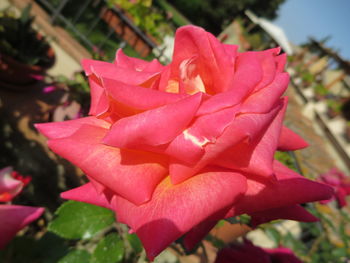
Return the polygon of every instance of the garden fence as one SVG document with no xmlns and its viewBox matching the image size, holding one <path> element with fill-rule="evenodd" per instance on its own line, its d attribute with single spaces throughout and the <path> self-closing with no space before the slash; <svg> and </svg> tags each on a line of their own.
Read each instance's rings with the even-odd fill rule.
<svg viewBox="0 0 350 263">
<path fill-rule="evenodd" d="M 51 23 L 62 26 L 73 35 L 91 52 L 103 54 L 113 54 L 117 48 L 127 48 L 129 54 L 137 56 L 146 57 L 150 55 L 153 50 L 157 50 L 158 58 L 161 57 L 163 52 L 159 49 L 155 40 L 135 26 L 129 15 L 124 11 L 115 6 L 109 6 L 106 0 L 88 0 L 84 1 L 70 0 L 36 0 L 51 16 Z"/>
</svg>

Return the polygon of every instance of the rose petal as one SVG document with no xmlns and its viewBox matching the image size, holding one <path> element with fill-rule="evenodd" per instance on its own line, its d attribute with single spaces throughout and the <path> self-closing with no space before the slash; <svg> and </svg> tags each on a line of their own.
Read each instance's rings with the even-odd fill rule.
<svg viewBox="0 0 350 263">
<path fill-rule="evenodd" d="M 223 109 L 227 107 L 231 107 L 237 104 L 242 102 L 245 97 L 253 91 L 257 84 L 261 81 L 262 77 L 262 71 L 261 66 L 255 53 L 251 52 L 246 52 L 238 55 L 236 59 L 235 71 L 233 77 L 230 82 L 228 90 L 215 95 L 203 102 L 197 113 L 197 116 L 206 114 L 214 112 Z"/>
<path fill-rule="evenodd" d="M 265 113 L 270 111 L 272 107 L 273 107 L 283 94 L 287 88 L 289 83 L 289 77 L 288 73 L 279 73 L 276 77 L 272 83 L 268 86 L 259 90 L 252 94 L 243 102 L 241 110 L 242 113 L 247 113 L 251 112 L 258 113 Z"/>
<path fill-rule="evenodd" d="M 301 206 L 299 205 L 290 205 L 292 206 L 288 206 L 277 208 L 271 209 L 259 212 L 251 213 L 250 215 L 252 218 L 251 223 L 253 227 L 256 227 L 261 224 L 269 222 L 273 220 L 282 219 L 299 221 L 304 222 L 314 222 L 318 221 L 318 218 L 313 215 Z"/>
<path fill-rule="evenodd" d="M 271 83 L 273 80 L 274 82 L 277 66 L 276 58 L 282 49 L 279 47 L 271 49 L 262 51 L 255 52 L 257 55 L 259 59 L 262 68 L 263 74 L 262 80 L 259 83 L 255 88 L 255 90 L 259 90 L 265 87 Z"/>
<path fill-rule="evenodd" d="M 90 89 L 91 97 L 91 101 L 90 106 L 89 115 L 100 116 L 107 112 L 110 106 L 108 98 L 104 88 L 103 89 L 101 81 L 95 74 L 94 76 L 93 74 L 88 77 Z"/>
<path fill-rule="evenodd" d="M 189 96 L 185 94 L 177 94 L 159 91 L 147 88 L 129 85 L 112 79 L 106 79 L 102 78 L 103 85 L 105 89 L 112 98 L 114 100 L 122 104 L 123 107 L 128 107 L 134 109 L 134 114 L 139 112 L 135 111 L 136 110 L 149 110 L 172 103 Z"/>
<path fill-rule="evenodd" d="M 98 119 L 96 117 L 90 116 L 92 117 L 78 118 L 80 119 L 71 120 L 60 122 L 55 122 L 35 124 L 34 125 L 38 130 L 41 133 L 49 139 L 56 139 L 68 137 L 72 135 L 85 124 L 99 127 L 107 129 L 110 127 L 110 124 L 104 120 Z"/>
<path fill-rule="evenodd" d="M 4 248 L 7 243 L 11 241 L 11 239 L 15 236 L 17 232 L 33 221 L 37 219 L 44 212 L 44 208 L 32 207 L 27 206 L 7 205 L 0 205 L 0 249 Z"/>
<path fill-rule="evenodd" d="M 193 227 L 189 232 L 185 234 L 182 240 L 182 243 L 187 251 L 192 251 L 199 242 L 209 233 L 212 228 L 214 228 L 218 221 L 219 220 L 209 220 L 202 222 L 198 225 Z"/>
<path fill-rule="evenodd" d="M 235 54 L 233 49 L 229 49 L 222 44 L 212 35 L 201 28 L 193 26 L 187 26 L 181 28 L 176 31 L 175 39 L 173 60 L 171 64 L 171 78 L 179 79 L 181 75 L 181 72 L 184 61 L 188 61 L 192 59 L 196 60 L 192 67 L 198 72 L 198 75 L 203 83 L 207 93 L 211 94 L 221 92 L 227 90 L 234 71 L 234 65 L 233 63 Z"/>
<path fill-rule="evenodd" d="M 288 128 L 284 126 L 282 126 L 282 128 L 279 140 L 278 146 L 278 150 L 281 151 L 292 151 L 302 149 L 308 147 L 308 143 L 301 137 Z"/>
<path fill-rule="evenodd" d="M 338 206 L 341 208 L 347 205 L 346 197 L 347 195 L 346 190 L 340 187 L 336 190 L 335 197 L 338 203 Z"/>
<path fill-rule="evenodd" d="M 228 125 L 234 121 L 236 113 L 237 113 L 240 107 L 231 107 L 214 113 L 201 116 L 195 119 L 191 126 L 184 131 L 173 140 L 169 145 L 165 151 L 166 154 L 186 163 L 193 164 L 199 160 L 203 156 L 204 152 L 204 148 L 206 144 L 210 143 L 214 143 Z M 208 125 L 209 122 L 212 125 Z"/>
<path fill-rule="evenodd" d="M 233 147 L 222 153 L 213 163 L 223 167 L 261 176 L 267 178 L 273 176 L 273 163 L 275 151 L 276 151 L 282 124 L 288 101 L 285 97 L 283 103 L 283 108 L 279 111 L 277 115 L 261 138 L 258 138 L 251 142 L 241 142 Z"/>
<path fill-rule="evenodd" d="M 287 61 L 287 54 L 285 53 L 281 54 L 280 55 L 275 57 L 275 60 L 277 64 L 277 68 L 276 69 L 278 73 L 280 73 L 284 71 L 285 70 L 285 66 Z"/>
<path fill-rule="evenodd" d="M 103 193 L 99 195 L 92 183 L 88 183 L 81 186 L 64 192 L 59 196 L 64 199 L 72 200 L 80 202 L 83 202 L 107 208 L 108 209 L 112 209 L 112 208 L 109 201 Z"/>
<path fill-rule="evenodd" d="M 158 72 L 163 71 L 164 67 L 163 65 L 159 63 L 157 59 L 154 59 L 150 62 L 140 59 L 127 56 L 124 54 L 122 49 L 118 49 L 116 53 L 114 64 L 118 67 L 135 70 L 135 71 L 140 72 Z"/>
<path fill-rule="evenodd" d="M 274 169 L 277 180 L 273 182 L 267 182 L 259 179 L 259 178 L 247 175 L 248 189 L 244 197 L 235 205 L 227 216 L 229 217 L 245 213 L 251 213 L 298 204 L 328 199 L 333 195 L 333 189 L 328 186 L 305 178 L 275 160 L 274 165 Z"/>
<path fill-rule="evenodd" d="M 160 74 L 162 68 L 158 68 L 158 70 L 149 72 L 143 71 L 139 71 L 134 68 L 130 68 L 118 67 L 116 64 L 87 59 L 82 60 L 82 65 L 85 71 L 87 76 L 89 76 L 93 74 L 99 79 L 103 78 L 114 79 L 120 82 L 126 83 L 130 85 L 139 85 L 144 83 Z"/>
<path fill-rule="evenodd" d="M 148 145 L 155 146 L 164 144 L 169 142 L 185 129 L 192 119 L 201 101 L 202 96 L 200 92 L 196 94 L 173 103 L 126 118 L 124 118 L 116 122 L 103 140 L 107 145 L 123 148 L 127 148 L 142 149 L 142 145 Z"/>
<path fill-rule="evenodd" d="M 244 240 L 244 244 L 233 244 L 229 247 L 223 249 L 219 251 L 216 258 L 215 263 L 252 263 L 271 263 L 269 255 L 261 248 L 253 245 L 253 243 L 247 240 Z"/>
<path fill-rule="evenodd" d="M 293 251 L 291 249 L 282 247 L 278 247 L 280 248 L 268 249 L 263 249 L 268 253 L 269 253 L 271 260 L 271 262 L 279 262 L 284 263 L 282 262 L 291 263 L 303 263 L 302 261 L 295 256 Z"/>
<path fill-rule="evenodd" d="M 209 163 L 219 157 L 222 153 L 243 141 L 253 141 L 262 136 L 268 127 L 282 107 L 282 100 L 271 112 L 264 114 L 246 114 L 238 115 L 233 123 L 228 126 L 214 144 L 208 144 L 205 149 L 205 153 L 195 165 L 188 165 L 188 164 L 175 159 L 170 160 L 169 169 L 173 184 L 174 183 L 180 183 L 193 175 Z"/>
<path fill-rule="evenodd" d="M 115 197 L 115 207 L 118 221 L 128 224 L 131 228 L 140 238 L 146 250 L 148 258 L 151 260 L 170 244 L 196 225 L 205 220 L 217 220 L 228 207 L 236 202 L 246 190 L 246 184 L 245 179 L 242 175 L 222 170 L 215 170 L 202 173 L 180 184 L 176 185 L 171 184 L 169 177 L 165 179 L 159 184 L 154 192 L 152 199 L 147 203 L 137 206 L 118 196 Z M 207 187 L 210 186 L 210 192 Z"/>
<path fill-rule="evenodd" d="M 136 151 L 122 150 L 99 143 L 109 130 L 103 128 L 89 125 L 84 125 L 69 137 L 49 140 L 48 145 L 54 152 L 65 158 L 82 169 L 88 176 L 94 179 L 123 197 L 138 205 L 148 201 L 151 197 L 154 189 L 159 182 L 163 179 L 167 172 L 164 162 L 164 157 L 151 153 L 142 152 Z"/>
</svg>

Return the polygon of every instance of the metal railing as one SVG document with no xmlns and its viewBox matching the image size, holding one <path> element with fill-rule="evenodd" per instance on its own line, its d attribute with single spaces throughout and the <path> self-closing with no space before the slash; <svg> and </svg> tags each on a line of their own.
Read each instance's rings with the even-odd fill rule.
<svg viewBox="0 0 350 263">
<path fill-rule="evenodd" d="M 114 41 L 115 43 L 115 49 L 119 48 L 123 48 L 129 44 L 139 55 L 144 57 L 155 49 L 157 50 L 157 57 L 162 56 L 162 50 L 159 49 L 157 44 L 146 34 L 136 26 L 134 24 L 132 20 L 121 10 L 114 5 L 112 8 L 108 7 L 106 0 L 88 0 L 84 1 L 74 0 L 63 0 L 59 1 L 49 0 L 36 0 L 37 3 L 44 7 L 51 16 L 51 24 L 59 24 L 69 31 L 91 52 L 99 51 L 104 52 L 107 43 Z M 106 12 L 112 12 L 111 16 L 118 21 L 113 27 L 107 24 L 103 17 Z M 133 34 L 133 37 L 135 44 L 138 40 L 138 50 L 134 48 L 130 40 L 130 33 L 129 36 L 117 33 L 126 32 L 125 27 Z M 93 38 L 93 34 L 98 31 L 101 31 L 98 33 L 104 37 L 97 40 Z M 89 25 L 88 30 L 81 30 L 81 23 L 85 23 Z M 86 16 L 89 11 L 91 16 L 92 9 L 95 16 L 87 21 Z M 140 42 L 144 43 L 144 48 L 140 47 Z M 118 31 L 115 27 L 120 27 Z M 73 10 L 77 11 L 73 14 Z M 70 15 L 66 15 L 68 11 Z"/>
</svg>

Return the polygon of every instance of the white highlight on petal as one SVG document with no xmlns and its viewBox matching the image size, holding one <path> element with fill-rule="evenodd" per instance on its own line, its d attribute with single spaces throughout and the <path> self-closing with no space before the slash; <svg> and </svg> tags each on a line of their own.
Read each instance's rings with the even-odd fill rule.
<svg viewBox="0 0 350 263">
<path fill-rule="evenodd" d="M 194 62 L 196 58 L 192 57 L 193 58 L 187 59 L 182 61 L 179 67 L 180 69 L 180 77 L 183 82 L 185 85 L 186 93 L 190 94 L 194 94 L 198 92 L 202 92 L 204 93 L 206 92 L 204 84 L 201 77 L 196 70 L 197 66 Z"/>
<path fill-rule="evenodd" d="M 192 83 L 191 84 L 196 87 L 197 92 L 199 91 L 204 93 L 206 92 L 204 84 L 202 80 L 202 79 L 199 74 L 196 77 L 191 80 Z"/>
<path fill-rule="evenodd" d="M 202 147 L 209 142 L 211 141 L 206 138 L 205 137 L 203 141 L 200 141 L 200 139 L 193 135 L 189 133 L 188 129 L 187 129 L 183 131 L 184 137 L 187 140 L 189 140 L 194 144 L 200 147 Z"/>
</svg>

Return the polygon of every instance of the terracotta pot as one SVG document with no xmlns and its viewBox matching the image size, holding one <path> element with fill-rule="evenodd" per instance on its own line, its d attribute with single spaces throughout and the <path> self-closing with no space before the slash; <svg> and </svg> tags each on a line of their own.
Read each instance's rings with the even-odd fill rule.
<svg viewBox="0 0 350 263">
<path fill-rule="evenodd" d="M 0 53 L 0 87 L 11 88 L 18 90 L 26 89 L 26 86 L 34 84 L 37 80 L 42 78 L 46 71 L 51 67 L 52 67 L 55 61 L 55 54 L 52 48 L 49 48 L 46 55 L 48 59 L 48 63 L 41 65 L 28 65 L 18 61 L 9 56 Z"/>
<path fill-rule="evenodd" d="M 142 57 L 147 57 L 152 51 L 152 47 L 135 32 L 134 29 L 124 22 L 122 18 L 119 17 L 117 13 L 112 10 L 104 7 L 101 11 L 100 16 L 108 25 L 109 27 L 114 29 L 115 33 L 123 39 Z M 158 46 L 157 40 L 152 36 L 144 32 L 148 39 Z M 134 21 L 133 20 L 132 16 L 124 10 L 122 12 L 130 21 Z M 123 10 L 117 5 L 116 5 L 119 10 Z"/>
<path fill-rule="evenodd" d="M 327 111 L 326 113 L 328 118 L 331 119 L 332 119 L 338 116 L 339 114 L 340 116 L 340 113 L 329 107 L 328 106 Z"/>
<path fill-rule="evenodd" d="M 350 126 L 347 125 L 344 132 L 344 138 L 348 144 L 349 142 L 350 144 Z"/>
<path fill-rule="evenodd" d="M 325 96 L 315 93 L 314 97 L 314 101 L 318 102 L 319 101 L 323 101 L 325 98 Z"/>
</svg>

